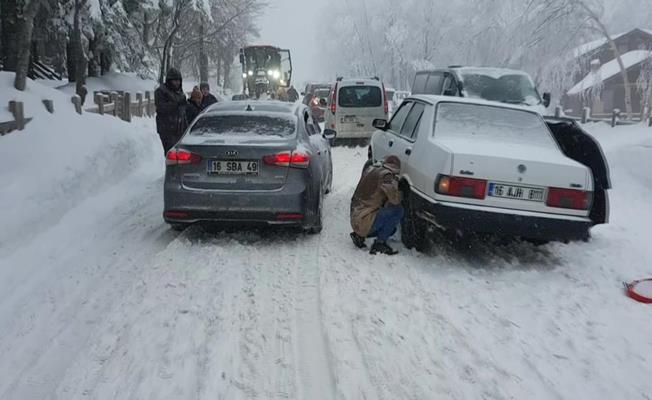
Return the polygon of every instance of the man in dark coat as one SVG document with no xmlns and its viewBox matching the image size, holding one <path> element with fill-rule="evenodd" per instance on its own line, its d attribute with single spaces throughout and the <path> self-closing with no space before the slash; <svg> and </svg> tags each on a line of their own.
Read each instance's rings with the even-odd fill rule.
<svg viewBox="0 0 652 400">
<path fill-rule="evenodd" d="M 387 244 L 388 239 L 395 233 L 404 215 L 404 211 L 401 205 L 401 195 L 398 185 L 398 178 L 401 166 L 400 160 L 395 156 L 388 156 L 381 165 L 371 165 L 365 169 L 351 201 L 350 216 L 353 231 L 350 235 L 355 245 L 360 248 L 366 247 L 365 239 L 372 237 L 376 238 L 369 254 L 377 254 L 394 255 L 398 253 Z"/>
<path fill-rule="evenodd" d="M 200 84 L 200 89 L 202 93 L 203 97 L 201 105 L 202 110 L 218 102 L 217 98 L 212 94 L 210 92 L 210 86 L 209 84 L 204 82 Z"/>
<path fill-rule="evenodd" d="M 186 97 L 182 89 L 182 75 L 176 68 L 170 68 L 167 73 L 166 78 L 166 82 L 155 91 L 156 118 L 157 130 L 166 154 L 180 139 L 184 132 L 187 126 L 186 113 Z"/>
<path fill-rule="evenodd" d="M 294 102 L 298 101 L 299 97 L 299 93 L 297 91 L 294 87 L 295 86 L 290 86 L 290 87 L 287 92 L 288 100 L 290 102 Z"/>
</svg>

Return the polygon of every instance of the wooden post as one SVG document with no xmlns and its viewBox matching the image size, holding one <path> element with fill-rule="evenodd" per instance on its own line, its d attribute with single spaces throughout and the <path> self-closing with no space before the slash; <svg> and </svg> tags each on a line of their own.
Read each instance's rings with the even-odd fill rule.
<svg viewBox="0 0 652 400">
<path fill-rule="evenodd" d="M 584 124 L 586 124 L 589 120 L 591 112 L 591 111 L 590 107 L 584 107 L 582 111 L 581 123 Z"/>
<path fill-rule="evenodd" d="M 100 92 L 95 92 L 94 99 L 94 101 L 98 108 L 98 114 L 103 115 L 104 115 L 104 95 Z"/>
<path fill-rule="evenodd" d="M 122 119 L 127 122 L 131 122 L 131 96 L 129 92 L 125 92 L 123 95 L 123 102 Z"/>
<path fill-rule="evenodd" d="M 142 117 L 144 116 L 143 107 L 143 93 L 141 92 L 137 92 L 136 95 L 136 100 L 138 105 L 137 108 L 137 116 Z"/>
<path fill-rule="evenodd" d="M 555 112 L 554 114 L 555 118 L 559 118 L 562 117 L 563 113 L 563 109 L 562 106 L 559 105 L 555 107 Z"/>
<path fill-rule="evenodd" d="M 82 114 L 82 108 L 81 97 L 78 95 L 73 95 L 71 99 L 71 101 L 73 104 L 77 113 L 80 114 Z"/>
<path fill-rule="evenodd" d="M 47 99 L 43 99 L 42 102 L 44 105 L 47 111 L 52 114 L 53 112 L 54 114 L 54 105 L 53 100 Z"/>
<path fill-rule="evenodd" d="M 25 126 L 24 109 L 24 103 L 16 101 L 9 101 L 9 111 L 13 114 L 16 125 L 16 130 L 23 130 Z"/>
<path fill-rule="evenodd" d="M 97 105 L 98 103 L 98 111 L 100 115 L 104 115 L 105 111 L 105 98 L 104 94 L 101 94 L 100 92 L 100 94 L 97 100 L 98 100 Z"/>
<path fill-rule="evenodd" d="M 151 93 L 150 91 L 146 91 L 145 93 L 146 105 L 146 112 L 148 117 L 151 117 L 153 113 L 152 112 L 152 107 L 151 102 L 152 104 L 151 97 Z"/>
<path fill-rule="evenodd" d="M 616 127 L 619 116 L 621 111 L 618 109 L 614 109 L 612 113 L 611 125 L 612 127 Z"/>
<path fill-rule="evenodd" d="M 118 116 L 118 108 L 119 110 L 118 103 L 118 93 L 116 92 L 111 92 L 110 94 L 110 98 L 113 105 L 113 116 Z"/>
</svg>

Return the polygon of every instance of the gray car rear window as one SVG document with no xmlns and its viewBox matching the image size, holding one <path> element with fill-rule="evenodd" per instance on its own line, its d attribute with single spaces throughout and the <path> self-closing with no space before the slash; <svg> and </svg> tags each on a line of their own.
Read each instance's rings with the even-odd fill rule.
<svg viewBox="0 0 652 400">
<path fill-rule="evenodd" d="M 381 89 L 376 86 L 366 86 L 360 85 L 358 86 L 345 86 L 340 89 L 338 95 L 338 103 L 340 107 L 353 108 L 380 107 L 383 103 Z"/>
<path fill-rule="evenodd" d="M 296 131 L 296 117 L 289 115 L 267 115 L 237 114 L 235 115 L 210 115 L 200 118 L 192 127 L 189 134 L 193 136 L 215 135 L 252 136 L 272 136 L 287 137 L 295 135 Z"/>
<path fill-rule="evenodd" d="M 489 142 L 512 143 L 534 145 L 553 148 L 558 148 L 542 118 L 532 112 L 482 105 L 451 103 L 440 103 L 437 108 L 437 114 L 435 124 L 435 139 L 450 139 L 481 140 Z"/>
</svg>

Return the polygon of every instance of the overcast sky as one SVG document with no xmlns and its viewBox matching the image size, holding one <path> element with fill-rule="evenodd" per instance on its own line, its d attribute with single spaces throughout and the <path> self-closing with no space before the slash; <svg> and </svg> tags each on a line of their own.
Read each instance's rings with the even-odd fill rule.
<svg viewBox="0 0 652 400">
<path fill-rule="evenodd" d="M 299 90 L 305 81 L 322 79 L 322 71 L 318 54 L 319 44 L 317 40 L 318 34 L 317 30 L 327 31 L 325 23 L 318 23 L 317 15 L 322 5 L 312 0 L 269 0 L 270 5 L 261 17 L 259 23 L 261 36 L 255 44 L 268 44 L 291 50 L 293 65 L 293 83 Z"/>
</svg>

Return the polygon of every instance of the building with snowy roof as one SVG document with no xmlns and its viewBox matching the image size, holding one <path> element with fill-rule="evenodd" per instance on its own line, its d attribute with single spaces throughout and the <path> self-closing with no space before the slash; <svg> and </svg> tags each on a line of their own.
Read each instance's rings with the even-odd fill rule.
<svg viewBox="0 0 652 400">
<path fill-rule="evenodd" d="M 583 107 L 590 107 L 594 116 L 602 114 L 611 114 L 614 109 L 626 110 L 625 101 L 625 88 L 619 64 L 607 40 L 603 38 L 585 44 L 575 49 L 575 56 L 578 62 L 578 71 L 575 75 L 574 84 L 564 97 L 563 104 L 569 115 L 579 116 Z M 621 55 L 623 63 L 627 71 L 632 97 L 632 108 L 634 113 L 641 113 L 646 106 L 651 104 L 652 84 L 652 29 L 635 29 L 629 32 L 617 34 L 612 37 Z"/>
</svg>

